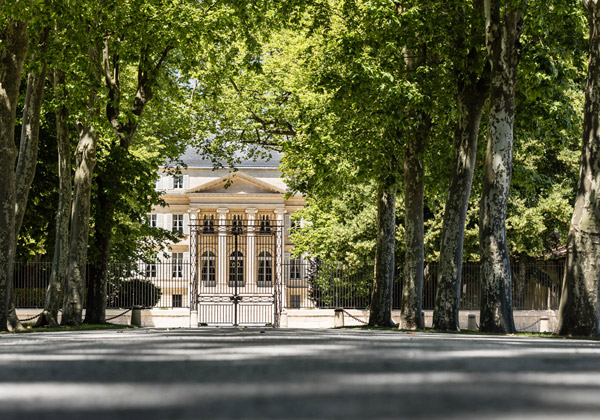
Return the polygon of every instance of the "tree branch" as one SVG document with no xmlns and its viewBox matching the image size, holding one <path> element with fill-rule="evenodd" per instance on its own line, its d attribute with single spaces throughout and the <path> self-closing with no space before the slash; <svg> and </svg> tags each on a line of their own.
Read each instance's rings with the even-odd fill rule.
<svg viewBox="0 0 600 420">
<path fill-rule="evenodd" d="M 108 101 L 106 107 L 106 114 L 109 122 L 117 134 L 120 132 L 121 126 L 118 120 L 120 113 L 120 84 L 119 80 L 120 76 L 119 71 L 119 56 L 115 54 L 112 58 L 113 64 L 113 75 L 111 75 L 111 57 L 109 52 L 108 37 L 105 37 L 104 47 L 102 51 L 102 58 L 105 82 L 108 90 Z"/>
</svg>

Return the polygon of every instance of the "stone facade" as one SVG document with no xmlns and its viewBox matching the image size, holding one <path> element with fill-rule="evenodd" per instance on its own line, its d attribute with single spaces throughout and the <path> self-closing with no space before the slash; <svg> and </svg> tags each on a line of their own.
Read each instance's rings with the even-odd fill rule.
<svg viewBox="0 0 600 420">
<path fill-rule="evenodd" d="M 285 267 L 289 267 L 292 244 L 288 236 L 292 225 L 290 216 L 305 205 L 304 197 L 297 195 L 286 198 L 286 187 L 279 168 L 280 154 L 273 153 L 271 159 L 245 160 L 236 165 L 236 171 L 229 168 L 214 169 L 212 162 L 202 159 L 189 149 L 181 158 L 186 167 L 175 173 L 167 168 L 159 168 L 160 177 L 156 185 L 157 189 L 164 192 L 165 207 L 155 207 L 149 217 L 151 225 L 183 234 L 183 240 L 169 245 L 159 253 L 158 260 L 176 266 L 181 263 L 180 284 L 171 282 L 168 289 L 163 288 L 160 306 L 170 307 L 179 306 L 179 300 L 194 311 L 195 302 L 190 287 L 191 277 L 197 277 L 200 288 L 209 284 L 218 290 L 219 285 L 225 287 L 232 278 L 233 255 L 230 241 L 226 238 L 225 227 L 237 223 L 243 223 L 248 229 L 237 265 L 241 267 L 244 287 L 258 284 L 266 269 L 273 270 L 273 276 L 283 279 Z M 277 247 L 273 252 L 262 250 L 258 229 L 265 224 L 277 226 L 275 241 Z M 194 229 L 214 229 L 214 243 L 194 242 Z M 290 300 L 307 299 L 307 296 L 291 296 L 282 280 L 280 284 L 281 306 Z M 263 261 L 269 258 L 268 267 Z"/>
</svg>

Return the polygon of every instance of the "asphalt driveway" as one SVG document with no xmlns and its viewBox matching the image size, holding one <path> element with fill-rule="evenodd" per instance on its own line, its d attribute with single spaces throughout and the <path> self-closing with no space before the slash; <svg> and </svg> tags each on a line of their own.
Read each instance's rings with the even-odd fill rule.
<svg viewBox="0 0 600 420">
<path fill-rule="evenodd" d="M 432 334 L 353 330 L 225 329 L 200 329 L 172 330 L 141 329 L 137 330 L 5 335 L 0 336 L 0 419 L 308 419 L 446 419 L 450 418 L 475 419 L 510 418 L 545 419 L 600 418 L 600 342 L 596 341 Z"/>
</svg>

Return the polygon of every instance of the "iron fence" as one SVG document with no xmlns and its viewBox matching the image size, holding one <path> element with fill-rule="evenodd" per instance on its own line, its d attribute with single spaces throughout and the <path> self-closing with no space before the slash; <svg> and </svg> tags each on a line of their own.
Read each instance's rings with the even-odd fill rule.
<svg viewBox="0 0 600 420">
<path fill-rule="evenodd" d="M 279 289 L 270 288 L 272 293 L 282 293 L 281 299 L 284 308 L 345 308 L 364 309 L 369 307 L 374 273 L 373 267 L 352 268 L 339 264 L 293 260 L 282 265 L 283 287 Z M 189 308 L 192 301 L 192 268 L 189 262 L 180 260 L 166 262 L 146 263 L 110 263 L 107 302 L 107 308 L 129 308 L 133 306 L 173 308 L 178 307 Z M 512 267 L 513 307 L 517 310 L 537 310 L 558 309 L 564 265 L 553 262 L 521 263 L 513 262 Z M 43 308 L 51 271 L 51 262 L 17 262 L 14 269 L 15 305 L 19 308 Z M 461 309 L 478 310 L 481 295 L 480 268 L 479 263 L 464 263 L 462 270 Z M 437 263 L 428 263 L 424 271 L 422 303 L 423 309 L 433 309 L 437 282 Z M 398 270 L 394 284 L 392 300 L 394 309 L 400 309 L 402 277 Z M 241 285 L 228 279 L 221 285 L 211 284 L 209 278 L 201 285 L 216 291 Z M 246 288 L 263 293 L 266 285 L 256 283 L 256 289 Z M 88 264 L 86 271 L 86 285 L 91 268 Z"/>
<path fill-rule="evenodd" d="M 364 309 L 369 307 L 374 273 L 373 267 L 365 267 L 354 269 L 338 264 L 310 261 L 285 263 L 286 308 L 347 308 Z M 564 265 L 553 262 L 520 263 L 514 261 L 511 265 L 512 274 L 513 306 L 514 310 L 537 310 L 558 309 Z M 481 292 L 480 271 L 480 263 L 464 263 L 462 269 L 461 301 L 460 308 L 466 310 L 479 310 Z M 437 263 L 428 263 L 424 269 L 422 300 L 422 309 L 434 309 L 438 269 Z M 402 271 L 397 269 L 392 294 L 392 305 L 395 310 L 400 308 L 402 288 Z"/>
<path fill-rule="evenodd" d="M 107 289 L 107 308 L 130 308 L 134 306 L 151 307 L 189 307 L 190 303 L 189 283 L 190 263 L 182 261 L 172 261 L 168 262 L 144 263 L 110 263 L 109 268 L 109 275 Z M 16 262 L 14 270 L 15 304 L 16 308 L 43 308 L 46 292 L 50 279 L 52 263 L 48 262 Z M 92 265 L 88 264 L 85 271 L 84 305 L 87 292 L 87 286 Z"/>
</svg>

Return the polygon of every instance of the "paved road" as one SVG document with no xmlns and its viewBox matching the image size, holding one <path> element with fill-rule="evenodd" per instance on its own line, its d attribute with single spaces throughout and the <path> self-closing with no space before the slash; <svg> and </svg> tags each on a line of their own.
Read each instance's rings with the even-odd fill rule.
<svg viewBox="0 0 600 420">
<path fill-rule="evenodd" d="M 230 329 L 162 330 L 143 329 L 126 331 L 0 335 L 0 419 L 296 419 L 345 419 L 444 418 L 479 419 L 508 418 L 547 419 L 600 418 L 600 342 L 499 337 L 400 333 L 391 331 Z"/>
</svg>

